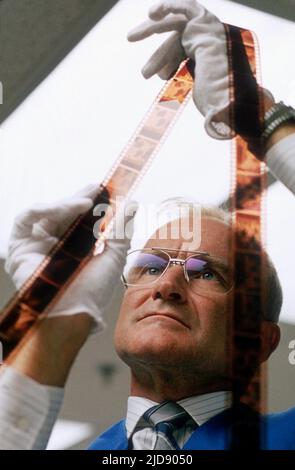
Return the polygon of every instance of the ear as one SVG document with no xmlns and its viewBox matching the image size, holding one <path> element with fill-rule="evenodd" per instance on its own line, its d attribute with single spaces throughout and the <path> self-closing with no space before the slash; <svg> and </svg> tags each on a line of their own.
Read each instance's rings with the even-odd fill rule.
<svg viewBox="0 0 295 470">
<path fill-rule="evenodd" d="M 261 363 L 267 360 L 277 347 L 280 341 L 281 333 L 279 325 L 273 322 L 264 320 L 261 323 L 261 346 L 260 361 Z"/>
</svg>

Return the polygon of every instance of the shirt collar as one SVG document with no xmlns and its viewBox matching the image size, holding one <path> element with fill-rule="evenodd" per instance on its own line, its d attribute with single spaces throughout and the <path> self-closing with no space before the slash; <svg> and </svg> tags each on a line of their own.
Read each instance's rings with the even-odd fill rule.
<svg viewBox="0 0 295 470">
<path fill-rule="evenodd" d="M 199 426 L 203 424 L 214 416 L 231 407 L 232 403 L 232 393 L 229 391 L 219 391 L 216 392 L 190 397 L 177 401 L 177 403 L 183 407 L 192 418 Z M 158 404 L 158 403 L 142 397 L 130 396 L 128 399 L 126 423 L 127 437 L 129 438 L 146 410 Z"/>
</svg>

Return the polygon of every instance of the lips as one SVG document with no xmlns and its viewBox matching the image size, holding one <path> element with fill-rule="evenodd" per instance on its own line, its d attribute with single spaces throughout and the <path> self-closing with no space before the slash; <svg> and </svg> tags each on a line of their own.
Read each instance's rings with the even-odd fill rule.
<svg viewBox="0 0 295 470">
<path fill-rule="evenodd" d="M 189 326 L 177 315 L 170 312 L 161 312 L 155 311 L 157 312 L 152 312 L 144 315 L 140 318 L 138 319 L 141 320 L 149 317 L 156 316 L 160 317 L 161 316 L 170 318 L 178 322 L 187 328 L 189 328 Z"/>
</svg>

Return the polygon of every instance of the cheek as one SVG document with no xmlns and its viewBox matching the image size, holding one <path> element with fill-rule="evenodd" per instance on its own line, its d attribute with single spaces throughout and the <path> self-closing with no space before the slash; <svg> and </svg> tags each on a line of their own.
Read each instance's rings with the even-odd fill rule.
<svg viewBox="0 0 295 470">
<path fill-rule="evenodd" d="M 144 304 L 149 297 L 150 295 L 150 289 L 141 289 L 129 287 L 126 291 L 121 305 L 120 314 L 121 316 L 121 311 L 123 314 L 127 312 L 131 313 L 138 308 L 143 304 Z"/>
<path fill-rule="evenodd" d="M 213 298 L 209 298 L 201 297 L 196 307 L 198 312 L 198 320 L 200 324 L 200 329 L 207 338 L 215 337 L 223 341 L 229 326 L 228 324 L 228 320 L 230 316 L 228 314 L 229 310 L 229 306 L 228 299 L 219 297 Z"/>
<path fill-rule="evenodd" d="M 150 290 L 144 289 L 135 289 L 129 287 L 126 291 L 122 301 L 120 310 L 114 333 L 114 342 L 117 353 L 123 361 L 127 362 L 127 357 L 129 357 L 130 350 L 136 348 L 136 344 L 140 339 L 137 334 L 136 321 L 142 305 L 149 299 L 150 294 Z"/>
<path fill-rule="evenodd" d="M 125 330 L 131 325 L 134 320 L 136 310 L 140 308 L 146 301 L 149 296 L 149 293 L 147 289 L 142 290 L 138 289 L 128 288 L 125 293 L 122 301 L 120 310 L 116 326 L 115 333 L 115 337 L 121 334 L 123 334 L 123 330 Z"/>
</svg>

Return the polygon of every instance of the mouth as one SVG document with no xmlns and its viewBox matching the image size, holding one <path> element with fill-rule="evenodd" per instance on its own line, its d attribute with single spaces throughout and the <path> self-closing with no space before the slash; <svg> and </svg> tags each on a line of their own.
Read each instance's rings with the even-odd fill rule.
<svg viewBox="0 0 295 470">
<path fill-rule="evenodd" d="M 163 318 L 174 321 L 179 323 L 183 326 L 189 329 L 189 326 L 181 319 L 177 316 L 168 312 L 162 312 L 164 313 L 158 312 L 152 312 L 152 313 L 145 315 L 138 320 L 141 320 L 153 317 L 156 319 L 157 318 Z"/>
</svg>

